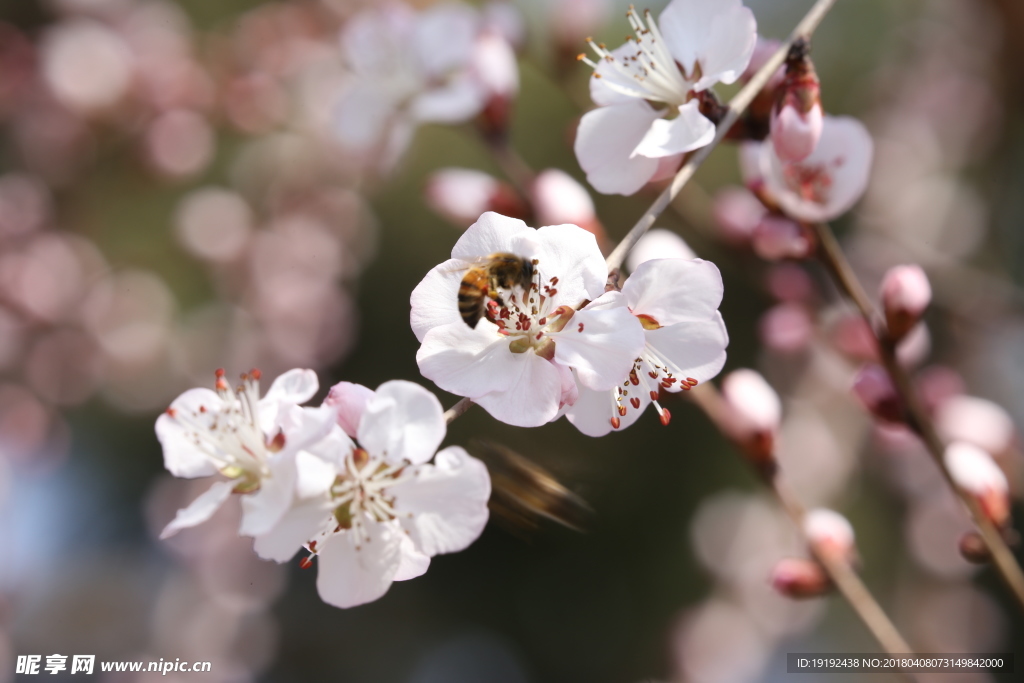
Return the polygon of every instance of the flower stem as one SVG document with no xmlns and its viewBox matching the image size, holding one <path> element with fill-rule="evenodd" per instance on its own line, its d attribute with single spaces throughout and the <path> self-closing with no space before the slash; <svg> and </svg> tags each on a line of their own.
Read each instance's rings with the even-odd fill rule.
<svg viewBox="0 0 1024 683">
<path fill-rule="evenodd" d="M 778 68 L 783 64 L 790 47 L 796 39 L 810 37 L 837 0 L 818 0 L 796 26 L 790 36 L 756 73 L 750 80 L 731 100 L 725 110 L 725 114 L 717 126 L 715 138 L 706 146 L 692 153 L 674 177 L 670 184 L 659 196 L 607 258 L 606 263 L 609 272 L 620 268 L 626 256 L 636 243 L 653 225 L 656 220 L 694 175 L 698 167 L 706 160 L 717 145 L 726 137 L 733 125 L 767 83 Z"/>
<path fill-rule="evenodd" d="M 891 655 L 913 654 L 913 651 L 848 562 L 842 561 L 826 552 L 820 552 L 812 538 L 806 533 L 804 523 L 805 509 L 783 480 L 781 470 L 775 469 L 773 474 L 763 478 L 769 483 L 773 493 L 811 550 L 843 597 L 886 652 Z M 691 398 L 723 435 L 728 436 L 727 415 L 729 408 L 717 388 L 711 384 L 703 384 L 689 393 Z"/>
<path fill-rule="evenodd" d="M 945 445 L 912 385 L 908 374 L 897 359 L 895 342 L 890 338 L 884 323 L 876 313 L 871 301 L 847 260 L 829 225 L 823 223 L 813 225 L 819 241 L 819 256 L 830 272 L 839 287 L 855 304 L 877 339 L 883 364 L 906 408 L 908 425 L 921 439 L 946 480 L 965 505 L 993 559 L 994 564 L 1020 605 L 1024 609 L 1024 573 L 996 526 L 982 511 L 977 501 L 957 486 L 944 462 Z"/>
</svg>

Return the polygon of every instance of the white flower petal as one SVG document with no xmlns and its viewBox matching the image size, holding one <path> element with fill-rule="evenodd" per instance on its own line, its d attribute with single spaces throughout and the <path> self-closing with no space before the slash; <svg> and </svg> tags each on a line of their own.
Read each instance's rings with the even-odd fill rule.
<svg viewBox="0 0 1024 683">
<path fill-rule="evenodd" d="M 399 379 L 381 384 L 368 403 L 359 426 L 358 443 L 374 457 L 385 456 L 388 461 L 396 464 L 404 460 L 417 464 L 428 461 L 433 456 L 444 437 L 446 430 L 442 407 L 436 396 L 426 389 L 414 383 Z"/>
<path fill-rule="evenodd" d="M 297 472 L 295 493 L 299 500 L 306 500 L 317 497 L 321 497 L 327 493 L 335 479 L 338 469 L 334 463 L 323 459 L 307 451 L 301 451 L 295 455 L 295 467 Z"/>
<path fill-rule="evenodd" d="M 633 101 L 595 109 L 585 114 L 580 121 L 574 145 L 575 154 L 591 185 L 600 193 L 631 195 L 643 187 L 652 177 L 658 169 L 658 160 L 642 156 L 631 156 L 634 150 L 660 115 L 644 101 Z"/>
<path fill-rule="evenodd" d="M 413 514 L 411 518 L 400 513 L 400 518 L 418 549 L 430 556 L 462 550 L 479 537 L 488 519 L 487 503 L 491 489 L 489 474 L 483 463 L 469 455 L 461 447 L 448 447 L 437 454 L 434 464 L 420 467 L 413 479 L 389 488 L 389 494 L 394 496 L 396 512 Z"/>
<path fill-rule="evenodd" d="M 268 437 L 272 437 L 279 429 L 284 433 L 285 439 L 283 453 L 293 454 L 310 446 L 325 437 L 336 424 L 336 412 L 331 406 L 303 407 L 286 403 L 279 403 L 275 422 L 267 424 L 261 416 L 261 424 L 267 432 Z"/>
<path fill-rule="evenodd" d="M 331 521 L 331 512 L 326 499 L 308 501 L 292 507 L 273 528 L 255 538 L 254 551 L 262 558 L 282 563 L 290 561 L 300 549 Z"/>
<path fill-rule="evenodd" d="M 394 577 L 393 581 L 403 581 L 412 579 L 422 575 L 426 572 L 429 567 L 431 559 L 430 556 L 418 550 L 412 540 L 408 535 L 402 534 L 401 541 L 401 559 L 399 567 Z"/>
<path fill-rule="evenodd" d="M 622 290 L 634 315 L 648 315 L 664 327 L 686 321 L 706 320 L 713 316 L 721 304 L 724 288 L 720 272 L 713 263 L 699 259 L 654 259 L 641 264 L 627 280 Z"/>
<path fill-rule="evenodd" d="M 517 382 L 522 371 L 515 357 L 523 355 L 510 352 L 508 342 L 497 334 L 494 325 L 485 319 L 480 321 L 474 330 L 461 321 L 430 330 L 425 336 L 416 358 L 421 373 L 442 389 L 461 396 L 476 398 L 492 392 L 507 390 Z"/>
<path fill-rule="evenodd" d="M 454 124 L 469 120 L 481 111 L 486 103 L 487 94 L 482 85 L 468 77 L 453 79 L 444 85 L 425 91 L 412 101 L 409 111 L 414 119 L 423 122 Z"/>
<path fill-rule="evenodd" d="M 502 372 L 512 372 L 513 383 L 505 389 L 474 398 L 474 402 L 482 407 L 495 418 L 510 425 L 524 427 L 536 427 L 551 421 L 558 413 L 562 388 L 561 377 L 554 364 L 529 352 L 509 355 L 511 358 L 507 364 L 503 363 Z"/>
<path fill-rule="evenodd" d="M 338 533 L 328 538 L 318 550 L 318 571 L 317 586 L 320 597 L 329 604 L 342 608 L 346 608 L 371 602 L 383 596 L 390 586 L 401 564 L 401 531 L 396 523 L 378 523 L 367 518 L 365 528 L 369 536 L 369 541 L 357 540 L 352 531 Z"/>
<path fill-rule="evenodd" d="M 515 252 L 527 258 L 538 260 L 537 268 L 542 277 L 541 286 L 547 285 L 551 276 L 558 276 L 558 281 L 555 287 L 558 293 L 550 297 L 552 307 L 564 304 L 574 307 L 584 300 L 596 298 L 604 292 L 607 275 L 607 268 L 594 234 L 574 225 L 544 226 L 518 236 L 513 245 Z"/>
<path fill-rule="evenodd" d="M 624 416 L 620 415 L 612 391 L 595 391 L 581 386 L 578 401 L 565 412 L 566 418 L 583 434 L 594 437 L 603 436 L 613 431 L 621 431 L 634 423 L 651 402 L 649 394 L 639 390 L 629 395 L 640 400 L 640 408 L 636 409 L 624 399 L 627 411 Z M 612 427 L 612 417 L 616 417 L 620 420 L 618 430 Z"/>
<path fill-rule="evenodd" d="M 397 104 L 394 94 L 371 82 L 357 81 L 343 91 L 336 102 L 333 114 L 333 129 L 335 137 L 342 146 L 355 151 L 370 151 L 383 141 L 387 129 L 397 115 Z"/>
<path fill-rule="evenodd" d="M 334 426 L 324 438 L 307 447 L 308 451 L 322 460 L 331 464 L 338 470 L 343 470 L 346 466 L 346 457 L 356 446 L 340 427 Z"/>
<path fill-rule="evenodd" d="M 355 73 L 368 76 L 374 76 L 393 71 L 397 66 L 402 44 L 412 32 L 415 15 L 406 5 L 399 3 L 386 3 L 358 13 L 345 22 L 340 38 L 340 48 L 347 64 Z"/>
<path fill-rule="evenodd" d="M 362 414 L 366 404 L 373 395 L 373 390 L 358 384 L 346 382 L 339 382 L 331 388 L 323 404 L 332 407 L 336 412 L 337 423 L 348 436 L 355 437 Z"/>
<path fill-rule="evenodd" d="M 435 5 L 423 11 L 416 17 L 412 37 L 412 48 L 417 62 L 427 75 L 434 77 L 444 76 L 452 70 L 466 65 L 472 53 L 474 41 L 479 31 L 480 20 L 476 10 L 462 3 L 452 2 Z"/>
<path fill-rule="evenodd" d="M 715 125 L 700 112 L 698 100 L 694 99 L 678 108 L 679 115 L 671 120 L 659 119 L 652 122 L 649 129 L 630 155 L 632 159 L 639 155 L 650 158 L 661 158 L 695 150 L 712 142 L 715 136 Z"/>
<path fill-rule="evenodd" d="M 682 64 L 687 74 L 693 74 L 695 62 L 700 61 L 702 76 L 695 86 L 696 91 L 703 90 L 718 82 L 733 83 L 747 67 L 756 45 L 756 21 L 750 9 L 743 6 L 741 0 L 672 0 L 659 17 L 658 25 L 668 48 L 678 62 Z"/>
<path fill-rule="evenodd" d="M 276 378 L 260 403 L 279 401 L 297 404 L 301 404 L 311 399 L 316 393 L 319 388 L 317 376 L 315 370 L 298 368 L 286 372 Z"/>
<path fill-rule="evenodd" d="M 458 309 L 458 292 L 460 283 L 470 265 L 463 259 L 450 259 L 430 270 L 412 292 L 410 300 L 411 307 L 410 320 L 412 331 L 421 343 L 429 330 L 450 324 L 465 324 Z"/>
<path fill-rule="evenodd" d="M 176 516 L 161 532 L 160 538 L 165 539 L 174 535 L 180 530 L 198 525 L 210 519 L 221 506 L 231 495 L 234 485 L 233 481 L 218 481 L 185 508 L 178 510 Z"/>
<path fill-rule="evenodd" d="M 645 332 L 648 346 L 656 350 L 659 355 L 673 363 L 679 370 L 684 378 L 692 378 L 700 382 L 708 381 L 720 372 L 726 360 L 726 348 L 728 344 L 728 335 L 721 315 L 715 312 L 714 317 L 708 320 L 684 322 Z M 679 391 L 679 383 L 672 385 L 671 391 Z"/>
<path fill-rule="evenodd" d="M 268 464 L 270 474 L 261 479 L 259 491 L 242 496 L 242 504 L 243 516 L 239 532 L 241 535 L 256 536 L 266 533 L 279 521 L 291 505 L 295 495 L 297 474 L 294 455 L 279 455 L 270 460 Z"/>
<path fill-rule="evenodd" d="M 155 430 L 162 447 L 165 467 L 174 476 L 186 478 L 195 478 L 216 474 L 217 470 L 204 451 L 197 446 L 193 437 L 189 436 L 190 430 L 186 430 L 181 422 L 171 416 L 170 412 L 180 413 L 205 425 L 211 424 L 213 417 L 223 404 L 219 396 L 211 390 L 203 388 L 196 388 L 184 392 L 173 402 L 168 413 L 161 414 L 156 421 Z M 206 409 L 204 413 L 200 411 L 201 407 Z"/>
<path fill-rule="evenodd" d="M 460 259 L 467 262 L 467 267 L 479 259 L 497 252 L 511 252 L 515 243 L 515 236 L 521 233 L 533 231 L 521 220 L 512 218 L 493 212 L 486 212 L 472 225 L 466 230 L 456 243 L 451 254 L 453 259 Z"/>
<path fill-rule="evenodd" d="M 610 390 L 625 378 L 645 346 L 644 331 L 639 321 L 624 307 L 577 311 L 566 327 L 560 332 L 551 335 L 555 340 L 555 360 L 574 369 L 582 385 L 595 390 Z"/>
</svg>

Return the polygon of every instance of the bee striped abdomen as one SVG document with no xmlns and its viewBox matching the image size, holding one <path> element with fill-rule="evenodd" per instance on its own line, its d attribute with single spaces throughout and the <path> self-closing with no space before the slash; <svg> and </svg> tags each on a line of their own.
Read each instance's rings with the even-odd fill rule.
<svg viewBox="0 0 1024 683">
<path fill-rule="evenodd" d="M 474 328 L 481 317 L 484 309 L 485 300 L 488 292 L 489 276 L 485 268 L 474 267 L 468 270 L 460 283 L 458 294 L 458 306 L 461 317 L 468 326 Z"/>
</svg>

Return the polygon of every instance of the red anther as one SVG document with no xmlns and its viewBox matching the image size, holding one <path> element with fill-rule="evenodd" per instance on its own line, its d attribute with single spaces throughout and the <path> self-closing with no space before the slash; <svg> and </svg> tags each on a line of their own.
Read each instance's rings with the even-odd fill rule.
<svg viewBox="0 0 1024 683">
<path fill-rule="evenodd" d="M 284 448 L 286 441 L 283 431 L 279 430 L 275 436 L 268 442 L 267 447 L 271 452 L 280 452 Z"/>
<path fill-rule="evenodd" d="M 692 386 L 688 384 L 683 383 L 680 388 L 685 391 L 690 391 L 692 388 Z"/>
<path fill-rule="evenodd" d="M 618 408 L 618 412 L 620 416 L 625 416 L 627 411 L 626 407 L 620 405 Z"/>
<path fill-rule="evenodd" d="M 559 279 L 556 275 L 556 277 L 552 277 L 549 282 L 553 285 L 557 285 Z"/>
<path fill-rule="evenodd" d="M 369 461 L 369 454 L 364 449 L 358 448 L 353 451 L 352 455 L 354 464 L 358 469 L 362 469 Z"/>
<path fill-rule="evenodd" d="M 610 420 L 613 429 L 619 429 L 621 422 L 619 418 L 613 416 Z"/>
<path fill-rule="evenodd" d="M 547 318 L 545 317 L 543 317 L 538 320 L 538 324 L 542 325 L 546 325 L 547 323 Z"/>
<path fill-rule="evenodd" d="M 658 400 L 659 396 L 659 392 L 651 390 L 653 391 L 650 391 L 650 395 L 652 400 Z"/>
<path fill-rule="evenodd" d="M 543 332 L 538 332 L 536 336 L 536 339 L 539 340 L 543 337 Z"/>
<path fill-rule="evenodd" d="M 654 371 L 651 371 L 647 374 L 653 379 L 657 379 L 658 375 L 658 373 Z"/>
<path fill-rule="evenodd" d="M 261 371 L 257 368 L 253 368 L 250 373 L 251 378 L 255 380 L 260 380 L 262 375 Z"/>
<path fill-rule="evenodd" d="M 172 417 L 172 418 L 176 416 L 176 409 L 172 407 L 168 407 L 165 412 L 168 416 Z"/>
<path fill-rule="evenodd" d="M 663 409 L 659 416 L 660 421 L 662 425 L 666 426 L 670 423 L 671 417 L 671 413 L 667 409 Z"/>
<path fill-rule="evenodd" d="M 549 294 L 551 296 L 555 296 L 557 293 L 557 289 L 552 289 L 554 288 L 550 289 Z"/>
<path fill-rule="evenodd" d="M 223 368 L 219 368 L 215 370 L 215 375 L 218 379 L 224 377 L 226 373 L 224 369 Z"/>
<path fill-rule="evenodd" d="M 226 380 L 222 377 L 217 379 L 217 380 L 215 385 L 216 389 L 221 391 L 225 391 L 229 390 L 229 386 Z"/>
<path fill-rule="evenodd" d="M 677 382 L 677 378 L 671 377 L 666 377 L 663 381 L 669 385 L 673 384 Z"/>
<path fill-rule="evenodd" d="M 578 332 L 581 333 L 584 331 L 584 323 L 580 322 L 578 326 Z"/>
<path fill-rule="evenodd" d="M 311 567 L 313 563 L 312 562 L 311 556 L 307 556 L 300 560 L 299 566 L 303 569 L 307 569 Z"/>
<path fill-rule="evenodd" d="M 632 370 L 629 376 L 629 380 L 634 386 L 639 385 L 639 379 L 634 370 L 633 372 Z"/>
<path fill-rule="evenodd" d="M 688 377 L 687 379 L 686 377 L 686 382 L 691 386 L 695 386 L 699 383 L 696 379 Z"/>
<path fill-rule="evenodd" d="M 640 407 L 640 399 L 636 397 L 632 397 L 634 398 L 630 398 L 630 403 L 634 408 L 635 409 L 639 409 Z"/>
<path fill-rule="evenodd" d="M 310 551 L 315 551 L 317 544 L 317 540 L 313 540 L 309 542 L 308 546 Z"/>
</svg>

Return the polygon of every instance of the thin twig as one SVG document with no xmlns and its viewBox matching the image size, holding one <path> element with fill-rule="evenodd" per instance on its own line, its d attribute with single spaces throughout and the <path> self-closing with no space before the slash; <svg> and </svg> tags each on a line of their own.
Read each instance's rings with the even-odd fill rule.
<svg viewBox="0 0 1024 683">
<path fill-rule="evenodd" d="M 820 245 L 819 255 L 840 288 L 855 304 L 863 317 L 876 336 L 883 364 L 906 408 L 908 426 L 919 435 L 947 482 L 963 502 L 993 558 L 994 564 L 1019 603 L 1024 609 L 1024 574 L 1001 534 L 994 524 L 982 511 L 977 501 L 956 484 L 944 463 L 945 445 L 917 395 L 908 375 L 896 357 L 896 344 L 890 339 L 884 323 L 876 313 L 872 303 L 846 258 L 829 225 L 822 223 L 814 226 Z"/>
<path fill-rule="evenodd" d="M 811 35 L 837 0 L 818 0 L 794 29 L 789 38 L 756 73 L 750 80 L 729 102 L 725 114 L 717 126 L 715 138 L 710 144 L 694 152 L 675 175 L 671 183 L 660 195 L 608 257 L 606 261 L 609 273 L 621 267 L 626 255 L 653 224 L 656 219 L 669 205 L 679 192 L 694 175 L 697 169 L 708 157 L 714 149 L 726 136 L 734 124 L 784 61 L 793 42 L 799 38 Z"/>
<path fill-rule="evenodd" d="M 812 552 L 841 594 L 881 646 L 890 655 L 913 654 L 912 650 L 849 563 L 841 561 L 827 552 L 821 552 L 806 531 L 804 521 L 806 513 L 804 507 L 784 483 L 781 472 L 777 469 L 769 477 L 771 490 L 796 527 Z M 718 389 L 713 384 L 703 384 L 691 391 L 688 395 L 724 436 L 730 437 L 726 420 L 729 408 Z"/>
<path fill-rule="evenodd" d="M 444 413 L 444 417 L 446 425 L 450 425 L 455 419 L 465 413 L 473 404 L 472 398 L 463 398 L 460 400 Z"/>
</svg>

